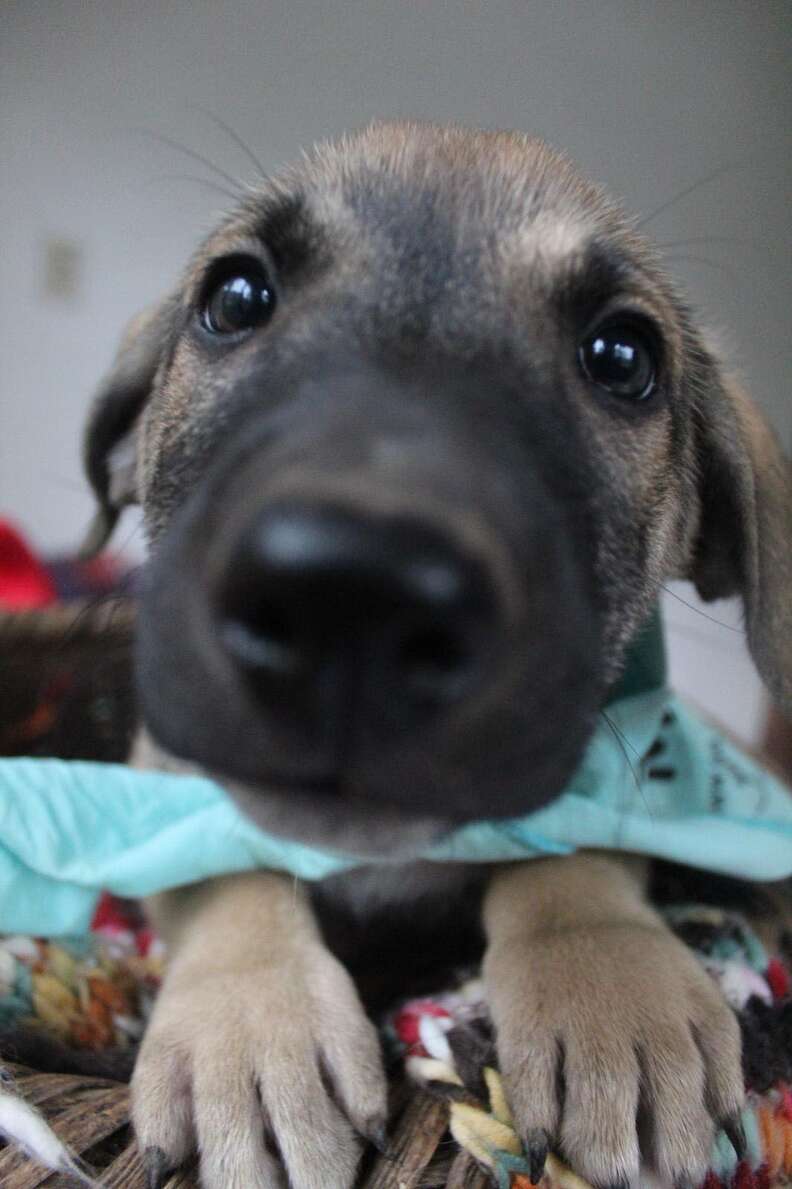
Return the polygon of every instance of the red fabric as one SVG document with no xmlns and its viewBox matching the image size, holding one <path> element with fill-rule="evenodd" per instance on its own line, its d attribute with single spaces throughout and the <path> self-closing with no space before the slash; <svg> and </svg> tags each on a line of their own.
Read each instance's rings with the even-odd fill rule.
<svg viewBox="0 0 792 1189">
<path fill-rule="evenodd" d="M 765 1164 L 753 1172 L 747 1162 L 740 1162 L 733 1183 L 733 1189 L 770 1189 L 769 1173 Z"/>
<path fill-rule="evenodd" d="M 156 936 L 153 930 L 147 927 L 144 927 L 137 930 L 135 934 L 135 939 L 137 950 L 141 957 L 146 957 L 148 955 Z"/>
<path fill-rule="evenodd" d="M 144 918 L 137 902 L 117 897 L 107 892 L 103 892 L 96 907 L 90 928 L 94 931 L 108 934 L 132 932 L 137 935 L 145 930 L 150 935 L 142 942 L 148 950 L 152 940 L 151 931 L 144 927 Z"/>
<path fill-rule="evenodd" d="M 397 1013 L 393 1022 L 398 1038 L 413 1056 L 429 1056 L 420 1041 L 420 1024 L 422 1016 L 432 1016 L 438 1018 L 449 1018 L 449 1012 L 444 1008 L 428 999 L 412 1001 Z"/>
<path fill-rule="evenodd" d="M 790 975 L 781 961 L 774 957 L 769 963 L 766 973 L 766 979 L 776 1000 L 784 999 L 790 992 Z"/>
<path fill-rule="evenodd" d="M 115 899 L 108 892 L 103 892 L 96 907 L 90 928 L 93 931 L 120 926 L 125 926 L 125 922 L 119 913 Z"/>
<path fill-rule="evenodd" d="M 21 536 L 8 521 L 0 520 L 0 605 L 16 610 L 46 606 L 56 601 L 56 592 L 49 574 L 34 556 Z"/>
</svg>

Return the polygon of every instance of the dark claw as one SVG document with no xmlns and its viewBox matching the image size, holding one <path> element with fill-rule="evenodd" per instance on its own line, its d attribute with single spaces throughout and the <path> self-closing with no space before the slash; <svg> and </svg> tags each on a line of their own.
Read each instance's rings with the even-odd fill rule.
<svg viewBox="0 0 792 1189">
<path fill-rule="evenodd" d="M 530 1169 L 530 1179 L 536 1185 L 542 1178 L 549 1149 L 549 1136 L 544 1129 L 537 1128 L 530 1131 L 527 1135 L 525 1141 L 525 1147 Z"/>
<path fill-rule="evenodd" d="M 604 1189 L 630 1189 L 629 1182 L 621 1180 L 623 1181 L 616 1182 L 602 1188 Z"/>
<path fill-rule="evenodd" d="M 722 1129 L 733 1147 L 738 1160 L 741 1161 L 745 1158 L 747 1149 L 747 1143 L 743 1124 L 740 1116 L 734 1116 L 722 1123 Z"/>
<path fill-rule="evenodd" d="M 161 1148 L 153 1146 L 146 1149 L 143 1155 L 147 1189 L 161 1189 L 173 1168 L 172 1164 L 166 1154 Z"/>
</svg>

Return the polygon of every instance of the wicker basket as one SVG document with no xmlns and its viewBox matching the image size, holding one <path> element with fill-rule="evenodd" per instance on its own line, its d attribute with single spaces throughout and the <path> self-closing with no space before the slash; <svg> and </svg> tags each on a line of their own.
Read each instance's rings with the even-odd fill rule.
<svg viewBox="0 0 792 1189">
<path fill-rule="evenodd" d="M 68 759 L 123 760 L 127 753 L 134 722 L 135 704 L 132 665 L 134 605 L 130 600 L 116 598 L 70 604 L 42 610 L 9 613 L 0 611 L 0 755 L 56 756 Z"/>
<path fill-rule="evenodd" d="M 40 1073 L 22 1066 L 9 1066 L 25 1099 L 38 1106 L 63 1141 L 93 1169 L 105 1189 L 146 1189 L 146 1175 L 129 1126 L 129 1087 L 107 1079 Z M 394 1090 L 390 1144 L 382 1155 L 370 1148 L 364 1155 L 358 1189 L 477 1189 L 490 1189 L 492 1183 L 468 1155 L 445 1142 L 448 1105 L 420 1090 L 400 1082 Z M 0 1151 L 0 1184 L 5 1189 L 34 1189 L 45 1184 L 48 1189 L 74 1189 L 74 1179 L 52 1173 L 11 1147 Z M 164 1189 L 199 1189 L 193 1170 L 175 1172 L 167 1181 Z"/>
</svg>

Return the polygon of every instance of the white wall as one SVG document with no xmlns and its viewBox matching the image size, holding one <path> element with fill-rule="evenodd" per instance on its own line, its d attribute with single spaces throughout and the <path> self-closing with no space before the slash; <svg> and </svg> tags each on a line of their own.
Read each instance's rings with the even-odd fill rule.
<svg viewBox="0 0 792 1189">
<path fill-rule="evenodd" d="M 650 212 L 715 169 L 729 168 L 652 219 L 651 230 L 662 241 L 714 238 L 668 250 L 678 271 L 715 323 L 731 329 L 727 341 L 759 400 L 791 442 L 789 337 L 792 282 L 789 251 L 790 101 L 787 78 L 792 35 L 785 0 L 650 0 L 330 0 L 5 0 L 0 23 L 0 510 L 15 516 L 42 549 L 66 549 L 76 542 L 91 510 L 78 468 L 78 431 L 88 398 L 126 317 L 164 290 L 225 200 L 207 186 L 173 176 L 213 177 L 203 166 L 136 129 L 165 134 L 205 153 L 228 172 L 249 180 L 253 168 L 238 147 L 198 109 L 203 105 L 236 128 L 269 169 L 290 158 L 298 147 L 376 116 L 410 115 L 535 130 L 566 149 L 638 212 Z M 683 684 L 750 734 L 759 704 L 746 664 L 733 653 L 739 638 L 671 600 L 673 618 L 687 617 L 675 637 L 675 667 Z M 53 298 L 44 291 L 44 252 L 48 236 L 77 242 L 82 254 L 82 279 L 75 299 Z M 726 673 L 740 703 L 721 706 Z"/>
</svg>

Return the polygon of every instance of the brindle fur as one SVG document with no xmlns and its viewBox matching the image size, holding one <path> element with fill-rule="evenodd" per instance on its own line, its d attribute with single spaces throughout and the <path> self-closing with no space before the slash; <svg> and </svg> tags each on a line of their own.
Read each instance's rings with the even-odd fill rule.
<svg viewBox="0 0 792 1189">
<path fill-rule="evenodd" d="M 534 465 L 553 495 L 548 507 L 572 543 L 581 603 L 592 610 L 593 630 L 547 621 L 584 670 L 565 669 L 571 745 L 553 778 L 561 782 L 661 585 L 675 576 L 692 578 L 705 598 L 741 593 L 752 652 L 763 676 L 780 701 L 792 699 L 792 478 L 773 437 L 722 365 L 648 245 L 614 204 L 541 141 L 521 135 L 411 124 L 380 124 L 316 151 L 290 172 L 255 189 L 199 250 L 175 292 L 133 327 L 95 405 L 87 440 L 87 464 L 101 507 L 92 543 L 108 535 L 123 502 L 140 500 L 154 557 L 145 631 L 156 644 L 143 652 L 142 693 L 159 734 L 179 718 L 178 749 L 185 759 L 205 759 L 195 735 L 221 710 L 228 691 L 211 691 L 208 643 L 188 626 L 163 663 L 168 606 L 193 614 L 190 584 L 211 583 L 226 562 L 222 534 L 275 489 L 341 494 L 345 500 L 445 520 L 495 574 L 518 638 L 529 639 L 524 571 L 513 562 L 526 527 Z M 640 875 L 622 858 L 580 855 L 487 873 L 405 866 L 329 880 L 313 897 L 330 940 L 341 917 L 354 952 L 374 921 L 380 929 L 400 902 L 431 925 L 441 904 L 483 901 L 487 980 L 503 1066 L 518 1123 L 538 1161 L 548 1136 L 598 1185 L 620 1184 L 639 1175 L 638 1107 L 646 1121 L 644 1153 L 668 1181 L 697 1177 L 706 1165 L 713 1124 L 737 1112 L 742 1098 L 737 1031 L 726 1005 L 642 897 Z M 384 1089 L 374 1039 L 347 976 L 320 940 L 308 899 L 282 877 L 264 873 L 162 897 L 155 909 L 175 951 L 134 1079 L 136 1128 L 155 1168 L 175 1164 L 198 1142 L 205 1186 L 276 1185 L 281 1175 L 260 1131 L 263 1113 L 295 1189 L 349 1189 L 358 1160 L 353 1132 L 376 1134 L 384 1118 Z M 284 780 L 250 781 L 228 762 L 226 785 L 256 819 L 284 835 L 409 858 L 453 821 L 514 808 L 524 737 L 563 753 L 566 739 L 555 720 L 537 728 L 541 710 L 516 669 L 476 714 L 499 724 L 464 747 L 459 723 L 433 737 L 433 756 L 406 755 L 419 796 L 407 804 L 391 773 L 366 768 L 341 802 Z M 575 346 L 593 319 L 609 308 L 637 311 L 655 325 L 662 347 L 662 394 L 649 411 L 602 399 L 578 373 Z M 435 446 L 435 458 L 406 461 L 412 495 L 350 453 L 344 468 L 305 448 L 306 424 L 324 417 L 322 383 L 351 368 L 360 387 L 388 375 L 380 404 L 356 397 L 338 433 L 389 435 L 405 459 L 399 395 Z M 238 251 L 269 259 L 282 291 L 273 323 L 230 350 L 212 354 L 194 325 L 210 262 Z M 478 414 L 481 433 L 471 433 L 466 410 L 419 411 L 415 386 L 443 390 L 448 373 Z M 172 763 L 152 739 L 141 738 L 138 763 Z M 490 738 L 509 756 L 497 778 L 485 746 Z M 312 394 L 290 404 L 276 399 L 305 382 Z M 132 437 L 137 466 L 123 467 L 120 443 Z M 337 1106 L 328 1097 L 320 1066 L 334 1083 Z"/>
</svg>

